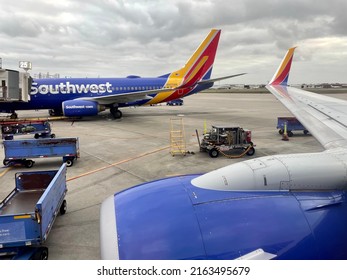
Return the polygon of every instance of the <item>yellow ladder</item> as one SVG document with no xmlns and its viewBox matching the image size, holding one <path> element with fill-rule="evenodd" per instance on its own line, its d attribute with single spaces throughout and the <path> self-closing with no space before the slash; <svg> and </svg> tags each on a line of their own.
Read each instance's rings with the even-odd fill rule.
<svg viewBox="0 0 347 280">
<path fill-rule="evenodd" d="M 184 129 L 183 118 L 181 117 L 179 118 L 171 118 L 170 121 L 170 152 L 172 156 L 179 154 L 180 155 L 186 155 L 186 145 Z"/>
</svg>

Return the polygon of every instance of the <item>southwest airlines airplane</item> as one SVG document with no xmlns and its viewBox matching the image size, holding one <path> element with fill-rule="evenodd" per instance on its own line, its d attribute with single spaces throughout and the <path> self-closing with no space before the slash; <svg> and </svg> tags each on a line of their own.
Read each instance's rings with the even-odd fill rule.
<svg viewBox="0 0 347 280">
<path fill-rule="evenodd" d="M 221 32 L 222 31 L 213 29 L 204 40 L 182 68 L 171 73 L 157 77 L 151 78 L 142 78 L 138 76 L 129 76 L 125 78 L 103 78 L 37 79 L 32 82 L 30 97 L 30 101 L 26 102 L 0 102 L 0 111 L 10 113 L 16 118 L 15 110 L 49 109 L 50 115 L 63 115 L 71 117 L 93 116 L 108 108 L 114 118 L 121 118 L 122 114 L 119 108 L 124 107 L 156 104 L 184 97 L 212 87 L 215 81 L 243 75 L 244 73 L 214 79 L 210 79 L 211 73 Z"/>
<path fill-rule="evenodd" d="M 106 259 L 300 259 L 347 259 L 347 102 L 342 100 L 320 95 L 287 86 L 288 77 L 295 48 L 290 48 L 267 89 L 286 106 L 325 148 L 324 152 L 267 156 L 236 163 L 202 175 L 183 175 L 145 183 L 112 195 L 102 203 L 100 217 L 101 258 Z"/>
</svg>

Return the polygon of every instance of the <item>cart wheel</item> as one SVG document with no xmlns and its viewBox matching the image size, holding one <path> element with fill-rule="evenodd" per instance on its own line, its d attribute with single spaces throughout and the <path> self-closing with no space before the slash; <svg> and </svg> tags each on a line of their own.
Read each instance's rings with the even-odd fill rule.
<svg viewBox="0 0 347 280">
<path fill-rule="evenodd" d="M 281 135 L 285 132 L 281 129 L 279 129 L 278 133 Z"/>
<path fill-rule="evenodd" d="M 34 161 L 32 160 L 25 160 L 24 165 L 26 166 L 24 167 L 30 168 L 34 165 Z"/>
<path fill-rule="evenodd" d="M 219 153 L 219 152 L 216 148 L 212 148 L 209 152 L 210 157 L 214 158 L 218 157 Z"/>
<path fill-rule="evenodd" d="M 10 160 L 8 160 L 4 159 L 3 161 L 3 165 L 6 166 L 8 166 L 10 164 Z"/>
<path fill-rule="evenodd" d="M 56 136 L 54 133 L 50 135 L 51 138 L 55 138 Z"/>
<path fill-rule="evenodd" d="M 41 136 L 37 133 L 35 133 L 34 138 L 37 139 Z"/>
<path fill-rule="evenodd" d="M 249 156 L 250 156 L 254 155 L 255 151 L 254 147 L 251 147 L 247 152 L 246 154 Z"/>
<path fill-rule="evenodd" d="M 67 159 L 69 160 L 65 160 L 67 161 L 65 162 L 67 167 L 69 167 L 73 166 L 73 159 Z"/>
<path fill-rule="evenodd" d="M 67 208 L 67 204 L 66 200 L 63 200 L 63 202 L 60 208 L 60 214 L 63 215 L 66 213 Z"/>
<path fill-rule="evenodd" d="M 32 255 L 31 259 L 34 260 L 48 260 L 48 248 L 46 247 L 40 247 L 42 248 L 38 248 L 36 252 Z"/>
<path fill-rule="evenodd" d="M 304 130 L 303 132 L 306 136 L 309 132 L 308 130 Z"/>
<path fill-rule="evenodd" d="M 288 133 L 288 137 L 292 137 L 293 136 L 293 132 L 292 131 L 288 131 L 287 135 Z"/>
</svg>

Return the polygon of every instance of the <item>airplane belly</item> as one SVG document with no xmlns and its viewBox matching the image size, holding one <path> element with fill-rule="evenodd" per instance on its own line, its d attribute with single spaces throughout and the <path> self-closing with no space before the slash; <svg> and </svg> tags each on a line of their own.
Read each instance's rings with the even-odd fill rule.
<svg viewBox="0 0 347 280">
<path fill-rule="evenodd" d="M 199 204 L 195 205 L 195 210 L 197 214 L 203 237 L 206 254 L 208 259 L 233 259 L 238 258 L 256 250 L 261 249 L 270 254 L 276 255 L 275 259 L 313 259 L 317 258 L 317 249 L 311 231 L 298 203 L 294 197 L 290 195 L 281 196 L 265 195 L 262 197 L 254 197 L 254 199 L 251 194 L 248 198 L 224 200 L 208 203 Z"/>
</svg>

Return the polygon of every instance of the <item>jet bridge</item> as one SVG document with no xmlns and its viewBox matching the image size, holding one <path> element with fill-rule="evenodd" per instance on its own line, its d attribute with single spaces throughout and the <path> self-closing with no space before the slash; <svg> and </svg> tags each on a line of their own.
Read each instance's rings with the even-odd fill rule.
<svg viewBox="0 0 347 280">
<path fill-rule="evenodd" d="M 4 69 L 0 69 L 0 102 L 4 102 L 19 101 L 28 102 L 30 99 L 30 95 L 32 80 L 31 76 L 27 73 L 21 72 L 14 70 Z"/>
</svg>

